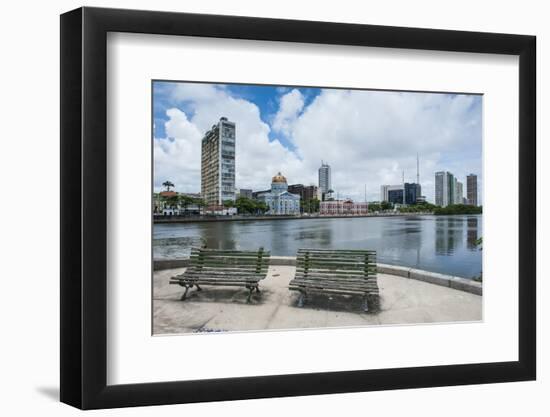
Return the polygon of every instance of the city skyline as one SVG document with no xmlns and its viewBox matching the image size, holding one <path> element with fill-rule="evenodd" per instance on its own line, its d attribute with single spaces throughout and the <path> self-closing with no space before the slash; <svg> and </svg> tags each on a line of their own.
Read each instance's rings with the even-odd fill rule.
<svg viewBox="0 0 550 417">
<path fill-rule="evenodd" d="M 235 123 L 237 131 L 235 188 L 264 190 L 275 172 L 284 172 L 291 184 L 318 185 L 318 171 L 322 160 L 330 160 L 333 190 L 342 198 L 351 198 L 358 201 L 378 201 L 382 184 L 400 184 L 405 170 L 405 182 L 416 183 L 417 153 L 421 154 L 420 183 L 428 201 L 434 202 L 434 171 L 453 171 L 457 177 L 464 178 L 472 172 L 478 173 L 478 204 L 482 204 L 481 127 L 481 97 L 472 95 L 388 92 L 361 90 L 350 90 L 186 83 L 155 82 L 153 86 L 155 191 L 162 190 L 162 183 L 169 178 L 180 192 L 195 192 L 200 190 L 201 139 L 222 116 Z"/>
</svg>

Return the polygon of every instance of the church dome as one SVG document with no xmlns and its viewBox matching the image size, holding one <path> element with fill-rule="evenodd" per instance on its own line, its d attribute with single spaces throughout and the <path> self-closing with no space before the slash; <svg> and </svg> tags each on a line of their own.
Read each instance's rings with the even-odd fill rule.
<svg viewBox="0 0 550 417">
<path fill-rule="evenodd" d="M 273 177 L 272 178 L 272 183 L 287 183 L 287 181 L 285 177 L 279 172 L 278 174 Z"/>
</svg>

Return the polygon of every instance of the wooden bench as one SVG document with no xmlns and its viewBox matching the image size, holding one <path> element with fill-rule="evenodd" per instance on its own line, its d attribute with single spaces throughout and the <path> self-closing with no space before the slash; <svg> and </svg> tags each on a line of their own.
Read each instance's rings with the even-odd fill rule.
<svg viewBox="0 0 550 417">
<path fill-rule="evenodd" d="M 375 311 L 379 309 L 379 297 L 376 272 L 376 252 L 369 250 L 340 250 L 318 249 L 299 249 L 297 255 L 296 273 L 294 278 L 289 284 L 289 289 L 301 292 L 298 307 L 303 307 L 309 293 L 315 292 L 354 295 L 363 295 L 363 310 L 368 312 L 371 303 L 371 310 Z"/>
<path fill-rule="evenodd" d="M 189 289 L 195 286 L 197 291 L 201 291 L 200 285 L 229 286 L 245 286 L 249 291 L 247 302 L 250 302 L 253 290 L 259 291 L 259 281 L 266 277 L 270 257 L 270 253 L 261 248 L 257 251 L 244 251 L 222 250 L 199 248 L 192 248 L 189 267 L 181 274 L 170 279 L 170 284 L 178 284 L 186 289 L 180 300 L 185 300 Z"/>
</svg>

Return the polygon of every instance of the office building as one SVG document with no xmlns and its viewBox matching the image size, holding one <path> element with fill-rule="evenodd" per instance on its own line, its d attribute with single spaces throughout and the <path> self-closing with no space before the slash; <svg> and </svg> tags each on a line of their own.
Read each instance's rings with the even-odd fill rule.
<svg viewBox="0 0 550 417">
<path fill-rule="evenodd" d="M 449 172 L 445 171 L 435 172 L 435 204 L 439 206 L 444 207 L 451 205 L 455 203 L 456 185 L 456 180 L 453 174 Z"/>
<path fill-rule="evenodd" d="M 410 205 L 416 204 L 420 196 L 421 198 L 421 189 L 420 184 L 414 183 L 405 183 L 404 185 L 405 199 L 405 204 Z M 399 202 L 401 203 L 404 201 L 402 200 Z"/>
<path fill-rule="evenodd" d="M 391 193 L 391 198 L 394 199 L 398 199 L 398 196 L 401 195 L 401 200 L 397 202 L 403 203 L 403 185 L 382 185 L 381 188 L 381 194 L 380 198 L 382 202 L 383 201 L 390 202 L 390 191 Z"/>
<path fill-rule="evenodd" d="M 242 197 L 252 199 L 253 197 L 253 190 L 251 189 L 240 189 L 239 192 L 239 197 Z"/>
<path fill-rule="evenodd" d="M 264 197 L 262 196 L 271 192 L 271 189 L 267 189 L 269 190 L 253 191 L 252 194 L 252 198 L 258 200 L 260 200 Z"/>
<path fill-rule="evenodd" d="M 394 204 L 404 204 L 403 193 L 404 191 L 402 186 L 401 188 L 397 189 L 390 189 L 388 192 L 388 197 L 387 201 Z"/>
<path fill-rule="evenodd" d="M 421 197 L 421 188 L 420 184 L 414 183 L 405 183 L 401 185 L 381 185 L 381 194 L 380 199 L 384 202 L 389 202 L 395 204 L 407 204 L 409 205 L 416 204 L 417 200 Z"/>
<path fill-rule="evenodd" d="M 316 199 L 319 199 L 319 190 L 317 186 L 313 185 L 305 186 L 301 184 L 294 184 L 288 186 L 288 192 L 299 195 L 303 201 L 308 201 Z"/>
<path fill-rule="evenodd" d="M 222 117 L 205 135 L 202 140 L 201 147 L 201 193 L 209 209 L 220 208 L 225 200 L 235 200 L 235 151 L 236 129 L 235 123 L 228 121 L 227 117 Z"/>
<path fill-rule="evenodd" d="M 455 187 L 455 203 L 453 204 L 463 204 L 463 183 L 459 181 L 456 180 Z"/>
<path fill-rule="evenodd" d="M 332 186 L 331 183 L 331 170 L 330 166 L 322 161 L 322 164 L 318 171 L 318 186 L 322 195 L 324 196 L 328 193 Z"/>
<path fill-rule="evenodd" d="M 479 205 L 478 204 L 477 178 L 477 175 L 473 174 L 471 174 L 467 176 L 467 193 L 466 197 L 468 201 L 468 204 L 475 206 Z"/>
</svg>

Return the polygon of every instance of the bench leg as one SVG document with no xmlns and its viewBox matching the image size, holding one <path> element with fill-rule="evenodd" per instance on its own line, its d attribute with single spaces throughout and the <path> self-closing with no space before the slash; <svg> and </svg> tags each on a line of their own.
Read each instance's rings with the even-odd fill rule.
<svg viewBox="0 0 550 417">
<path fill-rule="evenodd" d="M 256 289 L 255 287 L 257 293 L 260 293 L 259 285 L 257 287 L 256 285 Z"/>
<path fill-rule="evenodd" d="M 194 285 L 197 287 L 197 291 L 202 291 L 202 288 L 197 284 Z"/>
<path fill-rule="evenodd" d="M 246 287 L 249 289 L 249 293 L 247 299 L 247 303 L 250 303 L 251 301 L 251 297 L 254 290 L 254 287 Z"/>
<path fill-rule="evenodd" d="M 186 299 L 187 294 L 190 287 L 191 286 L 185 285 L 185 291 L 182 296 L 180 300 L 182 301 Z"/>
<path fill-rule="evenodd" d="M 368 302 L 368 297 L 366 294 L 363 299 L 363 307 L 362 307 L 364 312 L 368 312 L 369 311 Z"/>
<path fill-rule="evenodd" d="M 306 300 L 306 295 L 305 291 L 300 291 L 300 296 L 298 302 L 298 307 L 303 307 Z"/>
</svg>

